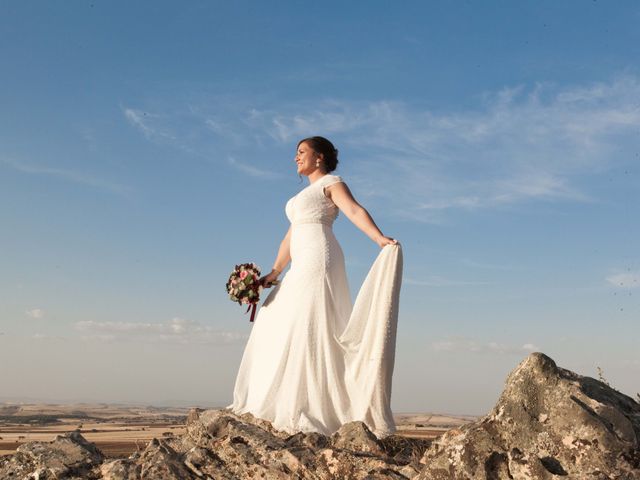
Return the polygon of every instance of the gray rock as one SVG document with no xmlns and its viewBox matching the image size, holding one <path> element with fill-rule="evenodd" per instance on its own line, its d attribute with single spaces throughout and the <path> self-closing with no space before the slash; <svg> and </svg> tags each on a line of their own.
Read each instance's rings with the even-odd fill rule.
<svg viewBox="0 0 640 480">
<path fill-rule="evenodd" d="M 163 440 L 153 439 L 148 445 L 136 462 L 140 467 L 140 479 L 147 479 L 180 480 L 187 479 L 198 478 L 198 475 L 190 470 L 184 462 L 183 456 L 177 452 Z"/>
<path fill-rule="evenodd" d="M 140 478 L 141 470 L 141 466 L 130 459 L 117 459 L 119 460 L 110 461 L 102 464 L 100 470 L 102 480 L 136 480 Z"/>
<path fill-rule="evenodd" d="M 578 479 L 640 479 L 640 404 L 601 382 L 558 367 L 552 359 L 541 353 L 532 353 L 507 378 L 506 387 L 491 413 L 477 422 L 447 432 L 426 451 L 421 461 L 425 465 L 418 479 L 476 479 L 480 480 L 573 478 Z"/>
<path fill-rule="evenodd" d="M 19 446 L 15 454 L 7 459 L 0 463 L 0 479 L 36 479 L 40 480 L 59 479 L 92 479 L 99 478 L 98 468 L 105 456 L 92 444 L 87 442 L 78 431 L 58 436 L 51 442 L 29 442 Z"/>
<path fill-rule="evenodd" d="M 598 381 L 557 367 L 551 359 L 542 354 L 531 354 L 508 376 L 505 389 L 491 413 L 477 422 L 447 432 L 429 447 L 429 441 L 391 435 L 379 439 L 361 422 L 348 423 L 330 437 L 316 433 L 289 434 L 275 429 L 270 423 L 247 414 L 237 415 L 228 410 L 192 410 L 188 416 L 186 433 L 179 437 L 151 441 L 144 451 L 135 453 L 126 459 L 108 460 L 78 433 L 60 436 L 51 442 L 34 442 L 22 445 L 13 456 L 0 458 L 0 479 L 50 480 L 88 479 L 93 480 L 165 480 L 310 479 L 318 480 L 341 479 L 412 479 L 416 480 L 459 479 L 497 480 L 506 479 L 640 479 L 640 404 Z"/>
<path fill-rule="evenodd" d="M 342 425 L 338 431 L 332 435 L 332 443 L 333 447 L 351 451 L 357 453 L 365 453 L 380 456 L 385 454 L 382 444 L 363 422 L 355 421 Z"/>
</svg>

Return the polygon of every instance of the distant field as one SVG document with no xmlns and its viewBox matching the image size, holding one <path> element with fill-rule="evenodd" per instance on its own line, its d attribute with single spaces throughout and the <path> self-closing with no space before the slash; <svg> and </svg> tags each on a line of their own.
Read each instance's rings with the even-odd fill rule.
<svg viewBox="0 0 640 480">
<path fill-rule="evenodd" d="M 181 435 L 184 431 L 188 408 L 174 408 L 148 407 L 96 404 L 53 405 L 49 404 L 0 404 L 0 455 L 12 454 L 19 445 L 29 441 L 50 441 L 58 434 L 79 430 L 88 441 L 92 442 L 109 457 L 126 457 L 138 449 L 143 449 L 151 438 L 158 438 Z M 448 429 L 458 427 L 475 419 L 470 416 L 452 416 L 432 414 L 411 414 L 395 414 L 398 435 L 419 438 L 435 438 Z"/>
<path fill-rule="evenodd" d="M 398 435 L 414 438 L 434 439 L 443 434 L 444 432 L 453 428 L 457 428 L 478 418 L 477 416 L 460 415 L 456 416 L 441 414 L 417 413 L 403 413 L 394 415 Z"/>
<path fill-rule="evenodd" d="M 169 408 L 92 404 L 59 405 L 23 404 L 18 405 L 0 404 L 0 455 L 11 454 L 21 444 L 30 441 L 50 441 L 58 434 L 79 430 L 86 439 L 94 443 L 109 457 L 127 456 L 139 448 L 143 448 L 150 439 L 183 434 L 188 408 Z"/>
</svg>

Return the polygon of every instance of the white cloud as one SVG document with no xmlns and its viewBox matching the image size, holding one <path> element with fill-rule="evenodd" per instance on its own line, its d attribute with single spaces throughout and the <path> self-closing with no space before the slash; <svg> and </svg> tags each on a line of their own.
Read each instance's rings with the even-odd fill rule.
<svg viewBox="0 0 640 480">
<path fill-rule="evenodd" d="M 610 284 L 620 288 L 631 289 L 640 287 L 640 273 L 630 272 L 623 273 L 618 273 L 607 276 L 605 280 Z"/>
<path fill-rule="evenodd" d="M 448 279 L 444 277 L 434 275 L 424 279 L 419 280 L 411 278 L 404 278 L 403 283 L 407 285 L 427 286 L 432 287 L 445 287 L 456 286 L 479 285 L 485 285 L 489 284 L 488 282 L 468 281 Z"/>
<path fill-rule="evenodd" d="M 260 169 L 252 165 L 248 165 L 240 162 L 232 157 L 228 157 L 228 163 L 235 168 L 251 176 L 256 177 L 268 179 L 278 178 L 282 177 L 278 173 Z"/>
<path fill-rule="evenodd" d="M 123 112 L 126 118 L 131 124 L 139 129 L 149 138 L 157 135 L 164 136 L 164 134 L 160 134 L 158 129 L 150 125 L 155 118 L 158 118 L 158 115 L 154 115 L 150 113 L 130 108 L 124 108 Z"/>
<path fill-rule="evenodd" d="M 264 175 L 271 170 L 239 162 L 235 158 L 254 158 L 268 152 L 281 155 L 285 148 L 293 150 L 295 141 L 303 137 L 316 134 L 329 136 L 341 151 L 350 155 L 340 159 L 351 174 L 347 180 L 358 195 L 368 196 L 367 202 L 390 214 L 416 221 L 439 223 L 452 212 L 507 208 L 528 201 L 554 201 L 589 202 L 597 201 L 583 185 L 588 176 L 601 174 L 625 160 L 624 150 L 633 148 L 640 123 L 640 79 L 629 75 L 605 82 L 559 88 L 553 84 L 517 85 L 483 95 L 476 107 L 459 110 L 438 111 L 425 108 L 418 104 L 380 99 L 365 101 L 331 99 L 290 102 L 268 99 L 207 98 L 199 108 L 178 106 L 171 115 L 145 115 L 140 110 L 124 109 L 125 116 L 147 136 L 171 138 L 176 147 L 197 151 L 211 160 L 210 152 L 218 152 L 213 160 L 225 162 L 231 167 L 256 176 Z"/>
<path fill-rule="evenodd" d="M 0 162 L 22 173 L 36 175 L 45 175 L 59 178 L 76 183 L 98 188 L 113 193 L 121 195 L 126 195 L 132 191 L 130 187 L 120 184 L 109 182 L 91 175 L 71 170 L 55 168 L 40 165 L 28 164 L 14 159 L 0 158 Z"/>
<path fill-rule="evenodd" d="M 463 338 L 454 338 L 433 342 L 432 347 L 435 351 L 446 352 L 465 352 L 487 354 L 485 353 L 502 354 L 527 354 L 536 351 L 540 351 L 539 347 L 531 343 L 526 343 L 520 346 L 514 345 L 508 345 L 495 342 L 480 342 L 475 340 Z"/>
<path fill-rule="evenodd" d="M 242 342 L 247 338 L 247 333 L 228 331 L 220 331 L 208 326 L 204 326 L 194 321 L 176 317 L 166 322 L 159 323 L 113 322 L 80 321 L 75 324 L 75 329 L 84 334 L 83 338 L 87 340 L 114 341 L 124 341 L 133 339 L 154 342 L 188 344 L 228 344 Z"/>
<path fill-rule="evenodd" d="M 69 338 L 68 337 L 60 336 L 54 336 L 46 334 L 38 333 L 37 333 L 32 336 L 32 338 L 36 340 L 49 341 L 58 341 L 60 340 L 65 341 Z"/>
<path fill-rule="evenodd" d="M 208 149 L 194 144 L 194 139 L 202 135 L 202 131 L 211 131 L 203 125 L 194 125 L 193 111 L 190 107 L 186 113 L 178 115 L 153 113 L 128 107 L 121 107 L 125 118 L 129 123 L 143 133 L 148 140 L 173 147 L 205 161 L 210 161 L 212 156 L 215 158 L 215 154 L 211 154 Z"/>
<path fill-rule="evenodd" d="M 40 308 L 35 308 L 28 310 L 25 312 L 28 317 L 35 319 L 40 319 L 44 318 L 45 314 L 44 310 Z"/>
<path fill-rule="evenodd" d="M 507 264 L 499 264 L 484 262 L 480 262 L 472 259 L 466 258 L 460 258 L 459 261 L 463 265 L 474 268 L 494 270 L 512 270 L 516 268 L 515 266 Z"/>
<path fill-rule="evenodd" d="M 596 174 L 610 167 L 615 149 L 632 138 L 640 125 L 640 84 L 636 78 L 626 77 L 607 84 L 558 90 L 549 85 L 539 85 L 530 91 L 521 86 L 486 95 L 482 108 L 458 112 L 436 113 L 399 102 L 329 102 L 306 109 L 312 113 L 302 115 L 298 113 L 265 115 L 263 127 L 271 136 L 284 142 L 290 142 L 312 131 L 335 133 L 357 154 L 368 178 L 368 192 L 393 192 L 384 201 L 396 207 L 396 213 L 415 220 L 433 221 L 452 210 L 475 210 L 485 208 L 499 208 L 531 199 L 548 200 L 592 201 L 590 195 L 573 183 L 573 178 L 585 174 Z"/>
</svg>

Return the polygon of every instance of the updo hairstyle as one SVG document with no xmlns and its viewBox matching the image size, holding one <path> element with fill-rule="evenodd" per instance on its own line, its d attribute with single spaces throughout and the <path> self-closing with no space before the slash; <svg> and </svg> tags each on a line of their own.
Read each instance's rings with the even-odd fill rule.
<svg viewBox="0 0 640 480">
<path fill-rule="evenodd" d="M 307 143 L 313 151 L 319 154 L 322 154 L 324 159 L 324 166 L 327 173 L 334 171 L 337 167 L 338 161 L 338 151 L 328 139 L 320 136 L 316 136 L 312 137 L 306 138 L 298 142 L 298 147 L 303 143 Z"/>
</svg>

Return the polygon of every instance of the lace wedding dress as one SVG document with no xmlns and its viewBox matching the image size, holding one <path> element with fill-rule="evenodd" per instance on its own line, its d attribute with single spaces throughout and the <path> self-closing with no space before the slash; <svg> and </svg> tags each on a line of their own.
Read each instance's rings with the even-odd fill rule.
<svg viewBox="0 0 640 480">
<path fill-rule="evenodd" d="M 390 406 L 391 386 L 394 363 L 397 319 L 402 270 L 402 253 L 400 245 L 387 245 L 381 251 L 368 274 L 353 306 L 347 281 L 343 252 L 332 231 L 332 225 L 338 214 L 338 208 L 324 193 L 324 187 L 343 180 L 338 176 L 327 174 L 303 189 L 286 203 L 286 214 L 292 225 L 290 244 L 291 265 L 279 284 L 268 295 L 258 313 L 244 351 L 235 385 L 233 402 L 228 408 L 239 414 L 249 412 L 257 417 L 268 420 L 278 429 L 293 433 L 300 431 L 333 434 L 342 424 L 357 420 L 362 421 L 380 438 L 396 431 Z"/>
</svg>

